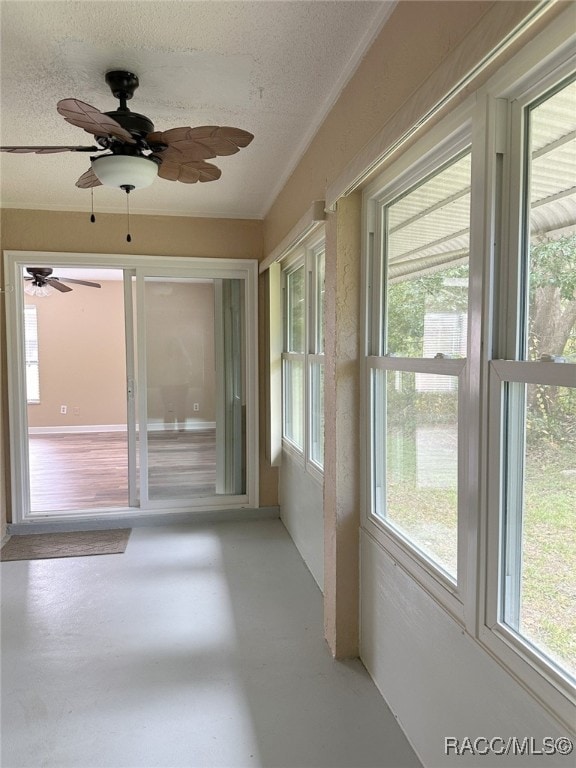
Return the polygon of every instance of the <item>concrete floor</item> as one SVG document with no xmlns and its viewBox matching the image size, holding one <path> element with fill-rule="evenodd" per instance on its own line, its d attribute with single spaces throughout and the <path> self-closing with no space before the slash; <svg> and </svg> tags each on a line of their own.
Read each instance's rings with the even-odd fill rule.
<svg viewBox="0 0 576 768">
<path fill-rule="evenodd" d="M 2 563 L 2 768 L 240 768 L 245 766 L 271 768 L 415 768 L 421 766 L 386 705 L 360 662 L 334 663 L 322 638 L 322 596 L 279 520 L 133 529 L 125 555 Z"/>
</svg>

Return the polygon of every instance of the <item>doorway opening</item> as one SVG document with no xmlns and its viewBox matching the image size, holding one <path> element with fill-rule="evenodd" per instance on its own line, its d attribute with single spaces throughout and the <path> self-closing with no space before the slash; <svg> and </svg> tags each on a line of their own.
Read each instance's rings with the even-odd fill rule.
<svg viewBox="0 0 576 768">
<path fill-rule="evenodd" d="M 246 260 L 121 257 L 87 254 L 83 265 L 75 254 L 5 252 L 6 271 L 17 287 L 7 302 L 13 514 L 13 523 L 80 517 L 103 518 L 142 515 L 154 512 L 227 510 L 257 506 L 257 381 L 256 313 L 257 261 Z M 25 291 L 30 263 L 46 271 L 48 263 L 61 287 L 56 291 Z"/>
</svg>

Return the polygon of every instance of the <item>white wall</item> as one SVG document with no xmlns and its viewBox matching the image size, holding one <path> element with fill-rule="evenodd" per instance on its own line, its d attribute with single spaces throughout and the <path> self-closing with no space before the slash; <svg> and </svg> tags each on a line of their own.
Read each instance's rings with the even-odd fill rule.
<svg viewBox="0 0 576 768">
<path fill-rule="evenodd" d="M 324 588 L 323 497 L 323 486 L 304 469 L 302 462 L 285 450 L 282 454 L 279 493 L 281 509 L 281 518 L 297 547 L 303 559 L 321 590 Z"/>
<path fill-rule="evenodd" d="M 508 674 L 405 572 L 369 534 L 361 532 L 361 658 L 426 768 L 446 768 L 450 766 L 531 766 L 535 768 L 574 765 L 574 756 L 481 756 L 445 756 L 444 737 L 464 738 L 533 737 L 538 746 L 544 737 L 563 737 L 570 735 Z"/>
</svg>

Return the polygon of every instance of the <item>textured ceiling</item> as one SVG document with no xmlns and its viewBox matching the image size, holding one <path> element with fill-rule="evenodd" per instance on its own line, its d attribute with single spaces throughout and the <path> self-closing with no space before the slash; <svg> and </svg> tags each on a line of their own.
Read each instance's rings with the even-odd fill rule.
<svg viewBox="0 0 576 768">
<path fill-rule="evenodd" d="M 103 78 L 110 69 L 127 69 L 139 75 L 140 85 L 128 107 L 151 118 L 157 131 L 179 126 L 230 125 L 250 131 L 256 138 L 236 155 L 214 159 L 223 172 L 220 181 L 189 185 L 157 179 L 151 187 L 132 193 L 130 200 L 132 212 L 165 214 L 259 218 L 264 216 L 339 93 L 393 7 L 393 2 L 295 0 L 205 1 L 73 2 L 3 0 L 0 4 L 1 56 L 0 83 L 0 144 L 5 145 L 92 145 L 91 136 L 69 124 L 56 112 L 56 103 L 63 98 L 77 98 L 107 112 L 118 107 Z M 89 155 L 78 153 L 43 155 L 0 155 L 2 206 L 86 211 L 90 205 L 90 191 L 75 188 L 75 181 L 88 168 Z M 125 206 L 122 191 L 98 187 L 94 193 L 96 209 L 115 211 Z"/>
</svg>

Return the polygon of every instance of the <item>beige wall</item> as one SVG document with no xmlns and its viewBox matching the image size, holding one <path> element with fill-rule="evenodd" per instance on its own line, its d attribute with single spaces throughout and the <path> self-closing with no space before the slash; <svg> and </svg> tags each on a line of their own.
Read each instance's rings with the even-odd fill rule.
<svg viewBox="0 0 576 768">
<path fill-rule="evenodd" d="M 91 224 L 87 213 L 2 209 L 0 213 L 0 245 L 2 250 L 34 250 L 77 253 L 144 254 L 178 257 L 239 258 L 262 258 L 262 222 L 254 220 L 201 219 L 165 216 L 133 216 L 131 229 L 133 240 L 130 244 L 125 241 L 125 216 L 121 214 L 98 214 L 96 224 Z M 5 473 L 0 489 L 0 500 L 6 499 L 2 509 L 2 533 L 4 529 L 9 505 L 9 476 L 6 377 L 6 346 L 3 314 L 0 328 L 2 369 L 2 406 L 0 421 L 3 426 L 2 462 L 0 477 Z M 277 473 L 264 458 L 265 445 L 260 443 L 260 505 L 265 506 L 277 504 Z M 260 335 L 262 340 L 266 321 L 261 312 L 259 322 Z M 261 398 L 261 422 L 265 417 L 265 404 Z"/>
<path fill-rule="evenodd" d="M 257 220 L 193 218 L 165 216 L 147 216 L 131 215 L 132 243 L 126 243 L 126 218 L 124 214 L 98 214 L 96 223 L 90 223 L 88 213 L 2 209 L 0 213 L 0 238 L 3 249 L 53 251 L 87 253 L 146 254 L 168 256 L 223 258 L 260 258 L 262 251 L 262 222 Z"/>
<path fill-rule="evenodd" d="M 77 286 L 69 293 L 56 293 L 48 297 L 26 296 L 25 304 L 35 304 L 37 312 L 40 383 L 40 403 L 28 405 L 28 427 L 60 427 L 84 425 L 105 425 L 126 424 L 126 389 L 123 285 L 122 281 L 101 281 L 101 289 Z M 60 413 L 61 405 L 67 405 L 67 415 Z"/>
<path fill-rule="evenodd" d="M 182 422 L 187 420 L 215 422 L 214 300 L 214 283 L 199 284 L 168 282 L 151 282 L 146 284 L 146 306 L 147 326 L 146 330 L 148 401 L 148 416 L 151 421 L 170 424 L 174 421 Z M 200 410 L 193 412 L 194 402 L 198 404 Z"/>
</svg>

